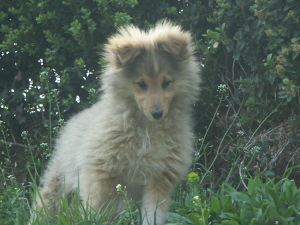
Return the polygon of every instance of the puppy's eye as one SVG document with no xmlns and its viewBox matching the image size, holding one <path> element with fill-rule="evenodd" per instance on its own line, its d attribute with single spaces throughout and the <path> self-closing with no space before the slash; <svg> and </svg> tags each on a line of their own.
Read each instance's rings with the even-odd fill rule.
<svg viewBox="0 0 300 225">
<path fill-rule="evenodd" d="M 147 86 L 145 82 L 137 82 L 137 84 L 142 90 L 146 91 L 147 90 Z"/>
<path fill-rule="evenodd" d="M 164 82 L 163 80 L 162 87 L 164 89 L 165 89 L 170 85 L 171 81 L 169 81 L 165 80 Z"/>
</svg>

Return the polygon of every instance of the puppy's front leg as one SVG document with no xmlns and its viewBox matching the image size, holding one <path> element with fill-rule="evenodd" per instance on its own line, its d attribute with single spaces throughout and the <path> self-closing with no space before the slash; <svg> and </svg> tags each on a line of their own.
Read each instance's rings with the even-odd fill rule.
<svg viewBox="0 0 300 225">
<path fill-rule="evenodd" d="M 90 206 L 96 210 L 101 209 L 101 211 L 105 211 L 106 207 L 110 206 L 112 203 L 116 206 L 112 208 L 114 214 L 113 217 L 116 216 L 123 211 L 124 203 L 120 195 L 118 195 L 116 188 L 118 181 L 116 177 L 110 176 L 104 172 L 100 173 L 96 170 L 85 170 L 81 177 L 80 190 L 81 197 L 85 205 Z"/>
<path fill-rule="evenodd" d="M 174 185 L 164 176 L 160 176 L 152 179 L 147 182 L 144 193 L 142 203 L 142 209 L 143 225 L 161 225 L 165 222 L 168 210 L 171 203 L 171 197 L 174 187 Z"/>
</svg>

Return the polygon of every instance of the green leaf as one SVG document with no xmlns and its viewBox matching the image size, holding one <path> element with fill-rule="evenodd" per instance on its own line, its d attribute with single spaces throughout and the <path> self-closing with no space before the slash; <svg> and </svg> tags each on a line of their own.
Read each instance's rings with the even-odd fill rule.
<svg viewBox="0 0 300 225">
<path fill-rule="evenodd" d="M 284 193 L 285 200 L 286 200 L 288 204 L 291 204 L 293 200 L 293 193 L 291 189 L 289 188 L 287 188 Z"/>
<path fill-rule="evenodd" d="M 275 191 L 278 191 L 274 189 L 274 188 L 266 186 L 266 188 L 265 186 L 267 192 L 269 195 L 271 199 L 276 204 L 274 205 L 279 205 L 279 193 Z"/>
<path fill-rule="evenodd" d="M 263 184 L 259 176 L 258 176 L 253 179 L 249 179 L 248 184 L 248 191 L 249 195 L 257 195 L 258 190 L 261 190 L 261 187 L 263 187 Z M 247 102 L 247 105 L 245 106 L 253 107 L 255 106 L 255 102 L 253 98 L 249 98 L 246 102 L 245 105 Z"/>
<path fill-rule="evenodd" d="M 252 204 L 253 202 L 251 198 L 250 199 L 249 195 L 246 194 L 241 192 L 233 192 L 229 194 L 232 198 L 234 200 L 240 203 L 246 202 L 247 203 Z"/>
<path fill-rule="evenodd" d="M 226 218 L 237 221 L 240 219 L 239 215 L 238 215 L 234 213 L 222 213 L 220 216 L 220 218 Z"/>
<path fill-rule="evenodd" d="M 294 204 L 293 206 L 289 206 L 285 211 L 281 213 L 284 217 L 290 217 L 294 215 L 296 214 L 294 213 L 297 213 Z"/>
<path fill-rule="evenodd" d="M 296 188 L 295 183 L 290 181 L 291 180 L 286 179 L 283 184 L 282 186 L 282 190 L 284 194 L 284 199 L 289 203 L 287 204 L 292 204 L 294 195 L 295 194 L 297 189 Z"/>
<path fill-rule="evenodd" d="M 213 196 L 211 200 L 211 211 L 216 214 L 219 215 L 221 212 L 221 203 L 219 199 L 217 197 Z"/>
<path fill-rule="evenodd" d="M 253 210 L 252 206 L 248 203 L 243 203 L 245 204 L 242 204 L 240 217 L 241 221 L 241 224 L 244 225 L 249 225 L 251 221 L 254 216 Z"/>
<path fill-rule="evenodd" d="M 276 205 L 272 202 L 267 202 L 269 203 L 265 203 L 266 208 L 263 210 L 262 211 L 262 217 L 264 218 L 268 218 L 272 220 L 275 220 L 273 219 L 277 218 L 278 213 Z"/>
<path fill-rule="evenodd" d="M 272 53 L 267 56 L 267 61 L 271 61 L 272 57 Z"/>
<path fill-rule="evenodd" d="M 167 223 L 168 225 L 173 224 L 185 224 L 183 223 L 189 220 L 187 218 L 182 216 L 177 213 L 168 213 L 168 215 L 167 219 L 168 223 Z M 172 223 L 170 222 L 175 222 L 173 223 Z M 178 223 L 174 223 L 176 222 Z"/>
<path fill-rule="evenodd" d="M 224 210 L 229 210 L 233 208 L 232 198 L 229 196 L 225 196 L 221 198 L 221 203 Z"/>
<path fill-rule="evenodd" d="M 300 189 L 298 189 L 296 194 L 294 195 L 293 200 L 293 204 L 295 207 L 295 211 L 296 209 L 297 213 L 300 213 Z"/>
<path fill-rule="evenodd" d="M 222 224 L 227 225 L 239 225 L 239 223 L 235 221 L 229 220 L 225 220 L 227 221 L 222 221 Z"/>
<path fill-rule="evenodd" d="M 191 213 L 187 218 L 196 225 L 205 225 L 204 221 L 202 221 L 202 217 L 197 213 Z"/>
<path fill-rule="evenodd" d="M 284 84 L 288 86 L 291 86 L 293 84 L 293 80 L 289 80 L 288 78 L 284 78 L 283 81 Z"/>
<path fill-rule="evenodd" d="M 212 31 L 213 30 L 207 30 L 207 33 L 202 36 L 209 38 L 210 39 L 212 39 L 218 41 L 220 41 L 220 33 Z"/>
<path fill-rule="evenodd" d="M 298 57 L 299 53 L 294 52 L 292 55 L 292 60 L 294 60 Z"/>
<path fill-rule="evenodd" d="M 237 189 L 232 188 L 231 186 L 227 184 L 223 184 L 222 186 L 222 190 L 229 194 L 237 191 L 235 190 Z"/>
</svg>

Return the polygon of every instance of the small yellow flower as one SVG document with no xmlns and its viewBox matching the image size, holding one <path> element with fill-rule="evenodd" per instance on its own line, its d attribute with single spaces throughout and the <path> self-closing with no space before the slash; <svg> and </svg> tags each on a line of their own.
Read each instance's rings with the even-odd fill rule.
<svg viewBox="0 0 300 225">
<path fill-rule="evenodd" d="M 277 62 L 281 63 L 282 64 L 286 62 L 287 61 L 285 57 L 282 55 L 278 55 L 276 58 Z"/>
<path fill-rule="evenodd" d="M 295 44 L 293 48 L 293 51 L 299 54 L 300 52 L 300 44 Z"/>
<path fill-rule="evenodd" d="M 273 35 L 273 31 L 270 29 L 269 29 L 265 31 L 266 35 L 268 36 L 272 36 Z"/>
<path fill-rule="evenodd" d="M 285 69 L 282 65 L 278 64 L 275 66 L 275 71 L 278 76 L 282 78 L 284 78 L 285 70 Z"/>
<path fill-rule="evenodd" d="M 294 16 L 294 11 L 292 10 L 290 10 L 287 15 L 288 18 L 293 18 Z"/>
<path fill-rule="evenodd" d="M 187 178 L 188 182 L 193 183 L 201 181 L 200 180 L 200 178 L 198 174 L 194 172 L 192 172 L 188 174 Z"/>
<path fill-rule="evenodd" d="M 288 48 L 282 48 L 282 54 L 287 55 L 289 53 L 290 49 Z"/>
<path fill-rule="evenodd" d="M 297 41 L 297 39 L 296 38 L 292 38 L 291 41 L 294 45 Z"/>
</svg>

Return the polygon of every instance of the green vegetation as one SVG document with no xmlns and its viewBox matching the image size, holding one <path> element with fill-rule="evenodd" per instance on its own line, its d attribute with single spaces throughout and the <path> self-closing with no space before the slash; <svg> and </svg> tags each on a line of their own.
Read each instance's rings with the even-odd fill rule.
<svg viewBox="0 0 300 225">
<path fill-rule="evenodd" d="M 209 198 L 204 194 L 200 192 L 201 194 L 188 199 L 189 200 L 182 209 L 177 210 L 179 214 L 189 219 L 193 224 L 200 225 L 205 225 L 212 224 L 219 225 L 223 224 L 230 225 L 245 225 L 262 224 L 266 225 L 277 224 L 289 224 L 291 225 L 300 223 L 299 211 L 300 207 L 299 203 L 300 197 L 300 189 L 297 189 L 295 183 L 287 179 L 283 179 L 275 184 L 274 181 L 270 180 L 264 183 L 259 176 L 248 180 L 248 186 L 245 186 L 246 192 L 240 192 L 233 188 L 227 184 L 223 184 L 218 194 L 214 194 Z"/>
<path fill-rule="evenodd" d="M 132 23 L 143 28 L 151 27 L 158 19 L 167 18 L 194 32 L 198 53 L 198 57 L 201 62 L 203 82 L 201 95 L 195 106 L 195 131 L 197 135 L 195 160 L 186 183 L 180 186 L 174 196 L 174 203 L 168 219 L 169 224 L 228 224 L 232 225 L 261 224 L 275 224 L 300 225 L 300 219 L 300 115 L 299 89 L 300 84 L 300 0 L 197 0 L 193 1 L 139 0 L 97 0 L 93 1 L 81 0 L 72 1 L 42 0 L 3 0 L 0 4 L 0 100 L 0 224 L 26 224 L 30 217 L 31 195 L 52 152 L 54 139 L 63 123 L 75 113 L 96 101 L 99 95 L 98 73 L 104 65 L 99 58 L 99 53 L 108 36 L 116 31 L 117 26 Z M 92 209 L 83 207 L 77 197 L 70 203 L 63 198 L 60 215 L 56 216 L 41 212 L 39 224 L 131 224 L 139 219 L 139 207 L 128 199 L 128 207 L 118 220 L 109 223 L 109 211 L 100 215 Z M 126 189 L 122 189 L 119 194 L 126 195 Z"/>
</svg>

